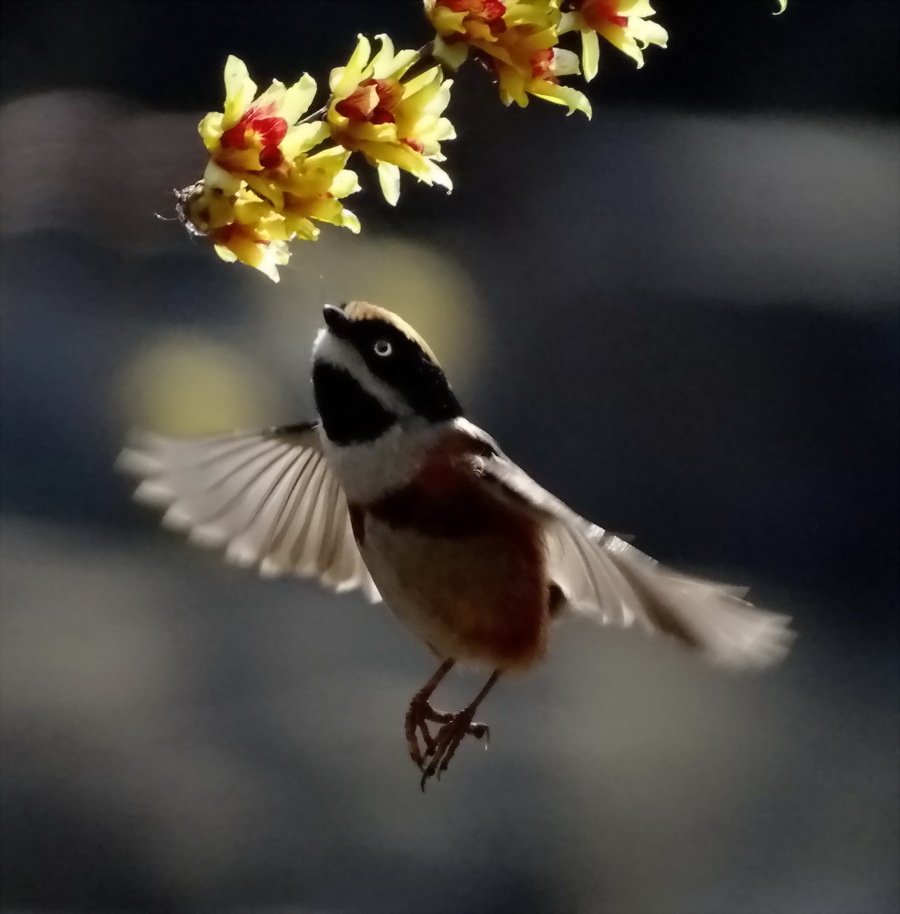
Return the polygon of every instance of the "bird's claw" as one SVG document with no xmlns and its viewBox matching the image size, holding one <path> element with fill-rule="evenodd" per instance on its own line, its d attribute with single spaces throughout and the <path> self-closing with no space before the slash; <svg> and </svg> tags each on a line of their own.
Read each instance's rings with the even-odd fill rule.
<svg viewBox="0 0 900 914">
<path fill-rule="evenodd" d="M 484 738 L 486 747 L 489 741 L 490 731 L 488 725 L 471 720 L 474 712 L 467 709 L 455 714 L 442 715 L 443 719 L 439 728 L 433 738 L 428 732 L 428 739 L 431 745 L 426 744 L 426 751 L 424 756 L 419 752 L 420 763 L 415 758 L 422 774 L 419 786 L 423 792 L 429 779 L 436 776 L 439 781 L 442 775 L 448 768 L 449 764 L 465 737 L 470 735 L 480 740 Z M 423 729 L 427 732 L 427 726 L 423 725 Z"/>
<path fill-rule="evenodd" d="M 443 712 L 436 711 L 426 699 L 417 696 L 413 698 L 406 715 L 405 728 L 409 754 L 413 761 L 420 770 L 424 770 L 426 759 L 434 753 L 436 744 L 428 728 L 429 722 L 443 724 L 450 720 L 453 715 Z M 420 745 L 420 737 L 424 752 Z"/>
</svg>

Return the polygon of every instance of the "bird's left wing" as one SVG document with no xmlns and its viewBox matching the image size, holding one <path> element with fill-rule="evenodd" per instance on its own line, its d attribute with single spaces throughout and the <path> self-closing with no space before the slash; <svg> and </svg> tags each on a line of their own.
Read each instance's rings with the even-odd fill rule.
<svg viewBox="0 0 900 914">
<path fill-rule="evenodd" d="M 138 500 L 165 510 L 163 525 L 187 533 L 190 541 L 199 545 L 224 549 L 227 562 L 258 569 L 264 577 L 285 574 L 317 578 L 323 585 L 339 592 L 359 588 L 372 603 L 381 599 L 354 540 L 345 494 L 325 459 L 315 423 L 219 436 L 189 439 L 170 438 L 144 432 L 136 433 L 120 458 L 118 467 L 141 480 L 134 495 Z"/>
<path fill-rule="evenodd" d="M 628 626 L 636 622 L 647 631 L 664 633 L 705 656 L 710 662 L 735 669 L 768 666 L 785 655 L 794 634 L 788 629 L 789 617 L 756 608 L 742 599 L 745 589 L 694 577 L 666 568 L 621 538 L 584 519 L 536 483 L 498 448 L 489 435 L 462 419 L 459 429 L 480 442 L 474 468 L 498 495 L 532 511 L 542 520 L 550 581 L 559 587 L 570 607 L 610 624 Z"/>
</svg>

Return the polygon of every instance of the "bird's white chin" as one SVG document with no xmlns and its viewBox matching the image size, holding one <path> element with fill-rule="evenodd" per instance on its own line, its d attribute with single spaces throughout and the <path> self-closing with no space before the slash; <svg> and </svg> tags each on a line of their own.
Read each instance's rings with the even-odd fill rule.
<svg viewBox="0 0 900 914">
<path fill-rule="evenodd" d="M 336 367 L 347 368 L 348 355 L 355 354 L 349 346 L 338 338 L 326 328 L 321 328 L 318 333 L 313 344 L 312 357 L 314 362 L 324 361 Z"/>
<path fill-rule="evenodd" d="M 329 331 L 323 327 L 318 332 L 314 341 L 313 348 L 313 358 L 315 358 L 320 346 L 324 343 L 324 338 L 330 336 Z"/>
</svg>

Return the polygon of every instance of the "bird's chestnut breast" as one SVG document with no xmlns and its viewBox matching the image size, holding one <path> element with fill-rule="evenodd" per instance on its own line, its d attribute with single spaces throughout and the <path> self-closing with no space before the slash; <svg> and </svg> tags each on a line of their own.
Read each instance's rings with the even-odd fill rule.
<svg viewBox="0 0 900 914">
<path fill-rule="evenodd" d="M 521 507 L 501 499 L 483 481 L 469 461 L 444 449 L 436 449 L 410 483 L 362 508 L 351 507 L 355 534 L 378 587 L 393 610 L 443 656 L 475 660 L 503 669 L 529 665 L 544 652 L 549 595 L 542 535 L 538 522 Z"/>
</svg>

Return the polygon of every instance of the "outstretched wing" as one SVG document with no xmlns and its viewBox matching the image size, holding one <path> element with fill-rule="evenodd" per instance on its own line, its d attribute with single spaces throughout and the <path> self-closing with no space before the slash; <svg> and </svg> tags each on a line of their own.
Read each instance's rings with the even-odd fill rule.
<svg viewBox="0 0 900 914">
<path fill-rule="evenodd" d="M 496 444 L 478 428 L 466 423 L 463 429 L 482 443 L 481 453 L 476 459 L 476 468 L 501 496 L 529 506 L 542 518 L 550 579 L 561 589 L 570 608 L 595 616 L 605 624 L 628 626 L 636 622 L 649 632 L 661 632 L 706 656 L 711 662 L 736 669 L 767 666 L 783 658 L 793 638 L 788 617 L 759 609 L 742 599 L 746 590 L 679 573 L 663 566 L 614 535 L 579 516 L 535 482 L 497 448 Z"/>
<path fill-rule="evenodd" d="M 324 458 L 315 423 L 194 439 L 169 438 L 143 432 L 136 434 L 119 459 L 120 468 L 141 480 L 134 495 L 138 500 L 165 509 L 163 524 L 188 534 L 189 541 L 204 546 L 224 549 L 226 560 L 242 566 L 256 567 L 263 576 L 292 575 L 317 578 L 324 585 L 339 592 L 359 588 L 372 603 L 381 599 L 354 540 L 345 494 Z"/>
</svg>

